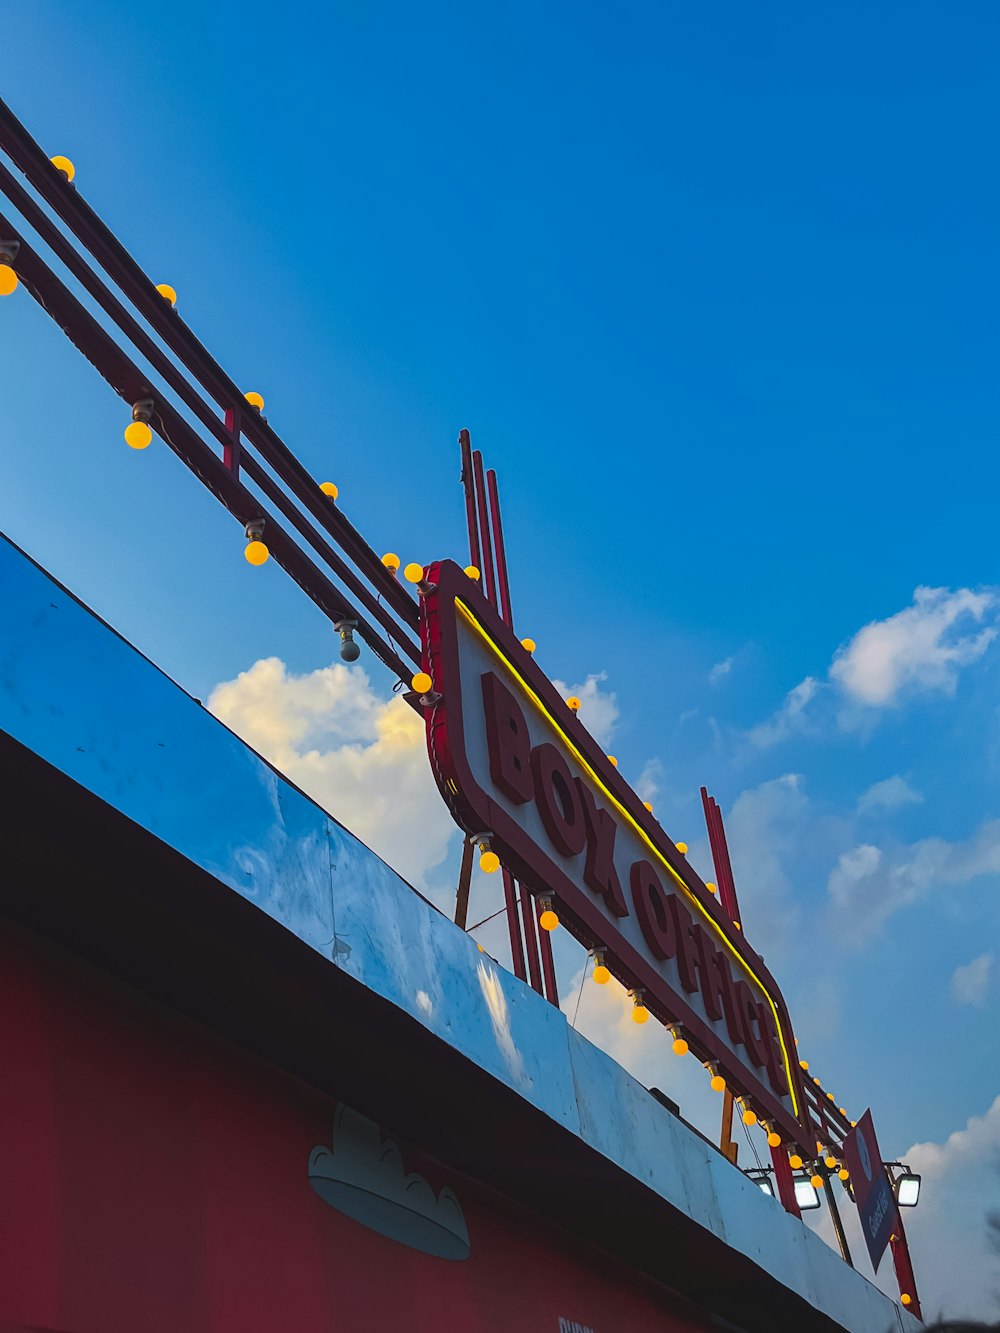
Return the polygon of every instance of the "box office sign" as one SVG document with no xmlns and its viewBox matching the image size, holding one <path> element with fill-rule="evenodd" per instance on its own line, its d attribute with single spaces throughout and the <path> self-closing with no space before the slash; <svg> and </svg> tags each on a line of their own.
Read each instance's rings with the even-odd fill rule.
<svg viewBox="0 0 1000 1333">
<path fill-rule="evenodd" d="M 563 924 L 586 948 L 602 948 L 608 968 L 628 988 L 642 988 L 645 1006 L 663 1023 L 681 1027 L 694 1053 L 718 1066 L 732 1088 L 789 1140 L 811 1148 L 788 1013 L 772 976 L 687 861 L 464 571 L 448 561 L 427 568 L 421 618 L 423 655 L 437 698 L 426 711 L 429 757 L 439 789 L 460 826 L 469 833 L 486 835 L 506 866 L 536 894 L 551 897 Z"/>
</svg>

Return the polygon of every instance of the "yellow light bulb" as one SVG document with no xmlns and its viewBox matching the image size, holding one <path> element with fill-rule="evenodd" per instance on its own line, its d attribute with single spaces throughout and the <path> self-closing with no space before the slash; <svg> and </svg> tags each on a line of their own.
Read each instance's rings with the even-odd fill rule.
<svg viewBox="0 0 1000 1333">
<path fill-rule="evenodd" d="M 804 1071 L 808 1071 L 809 1067 L 809 1062 L 805 1060 L 799 1060 L 800 1066 Z"/>
<path fill-rule="evenodd" d="M 736 929 L 740 931 L 742 930 L 741 923 L 738 921 L 734 921 L 733 924 Z"/>
<path fill-rule="evenodd" d="M 824 1160 L 827 1169 L 832 1170 L 836 1167 L 837 1163 L 835 1158 L 831 1156 L 826 1156 Z"/>
<path fill-rule="evenodd" d="M 156 290 L 172 307 L 177 305 L 177 294 L 174 288 L 168 284 L 163 283 L 156 286 Z"/>
<path fill-rule="evenodd" d="M 404 577 L 410 584 L 417 584 L 423 580 L 424 573 L 423 566 L 415 562 L 410 562 L 404 569 Z"/>
<path fill-rule="evenodd" d="M 724 1077 L 720 1075 L 714 1075 L 711 1080 L 710 1085 L 712 1091 L 719 1093 L 723 1092 L 725 1090 L 726 1084 Z"/>
<path fill-rule="evenodd" d="M 688 1053 L 689 1049 L 688 1042 L 683 1038 L 676 1038 L 673 1042 L 672 1048 L 675 1055 L 682 1056 Z"/>
<path fill-rule="evenodd" d="M 522 647 L 529 653 L 534 653 L 537 645 L 533 639 L 529 638 L 525 638 L 521 640 Z"/>
<path fill-rule="evenodd" d="M 500 866 L 500 860 L 498 856 L 495 852 L 489 850 L 482 853 L 480 860 L 480 869 L 485 873 L 490 874 L 495 872 Z"/>
<path fill-rule="evenodd" d="M 616 757 L 612 755 L 608 755 L 607 757 L 612 766 L 617 767 L 618 765 L 618 761 Z"/>
<path fill-rule="evenodd" d="M 768 1132 L 767 1140 L 768 1146 L 775 1149 L 781 1145 L 781 1139 L 779 1134 L 774 1131 Z"/>
<path fill-rule="evenodd" d="M 418 672 L 412 677 L 411 682 L 412 689 L 417 693 L 423 695 L 430 693 L 433 688 L 433 682 L 431 676 L 425 672 Z"/>
<path fill-rule="evenodd" d="M 394 553 L 385 553 L 381 558 L 381 563 L 389 570 L 394 572 L 398 570 L 401 564 L 400 557 Z"/>
<path fill-rule="evenodd" d="M 653 807 L 652 803 L 648 802 L 643 802 L 643 805 L 646 810 L 651 813 L 653 812 Z"/>
<path fill-rule="evenodd" d="M 269 559 L 269 550 L 265 543 L 257 538 L 249 542 L 246 547 L 244 552 L 246 560 L 253 566 L 261 566 Z"/>
<path fill-rule="evenodd" d="M 251 391 L 244 394 L 245 401 L 252 407 L 262 412 L 264 407 L 264 398 L 259 392 Z"/>
<path fill-rule="evenodd" d="M 329 482 L 325 482 L 320 485 L 320 489 L 323 494 L 336 501 L 339 494 L 339 489 L 335 483 Z"/>
<path fill-rule="evenodd" d="M 478 581 L 481 577 L 480 570 L 475 566 L 470 564 L 469 566 L 465 567 L 464 572 L 471 580 Z"/>
<path fill-rule="evenodd" d="M 846 1118 L 847 1118 L 847 1113 L 845 1108 L 841 1107 L 839 1109 L 840 1114 Z"/>
<path fill-rule="evenodd" d="M 792 1169 L 795 1170 L 801 1169 L 803 1164 L 803 1160 L 799 1154 L 792 1154 L 789 1158 L 789 1163 Z"/>
<path fill-rule="evenodd" d="M 686 855 L 688 851 L 688 845 L 683 842 L 677 842 L 675 845 L 676 849 L 683 855 Z"/>
<path fill-rule="evenodd" d="M 851 1120 L 850 1123 L 852 1128 L 856 1127 L 857 1123 L 855 1120 Z"/>
<path fill-rule="evenodd" d="M 839 1179 L 846 1182 L 849 1178 L 849 1172 L 846 1168 L 842 1168 L 838 1173 Z"/>
<path fill-rule="evenodd" d="M 566 701 L 568 708 L 574 712 L 580 711 L 581 703 L 580 699 L 574 696 L 570 696 Z"/>
<path fill-rule="evenodd" d="M 64 156 L 56 156 L 50 158 L 50 163 L 70 182 L 74 179 L 75 173 L 75 168 L 72 162 Z"/>
<path fill-rule="evenodd" d="M 556 912 L 549 907 L 541 913 L 539 919 L 539 924 L 541 928 L 549 932 L 554 931 L 559 925 L 559 918 Z"/>
<path fill-rule="evenodd" d="M 813 1081 L 816 1086 L 820 1086 L 820 1082 L 819 1078 L 814 1076 Z"/>
<path fill-rule="evenodd" d="M 19 284 L 19 280 L 17 275 L 13 268 L 8 264 L 4 263 L 0 263 L 0 296 L 4 296 L 11 295 L 17 288 Z"/>
<path fill-rule="evenodd" d="M 910 1295 L 906 1293 L 903 1293 L 900 1298 L 903 1305 L 908 1306 L 912 1303 L 912 1299 Z"/>
<path fill-rule="evenodd" d="M 717 885 L 713 882 L 706 882 L 706 888 L 711 894 L 715 895 L 717 892 Z"/>
<path fill-rule="evenodd" d="M 649 1012 L 641 1002 L 634 1004 L 632 1015 L 633 1021 L 639 1024 L 643 1024 L 648 1020 Z"/>
<path fill-rule="evenodd" d="M 823 1178 L 819 1175 L 813 1175 L 810 1179 L 810 1183 L 814 1189 L 819 1190 L 823 1187 Z"/>
<path fill-rule="evenodd" d="M 830 1092 L 827 1092 L 827 1099 L 831 1101 L 831 1102 L 835 1101 L 834 1093 Z"/>
<path fill-rule="evenodd" d="M 754 1126 L 757 1122 L 757 1116 L 755 1112 L 748 1108 L 742 1113 L 742 1122 L 748 1126 Z"/>
<path fill-rule="evenodd" d="M 126 428 L 124 432 L 124 438 L 129 447 L 138 450 L 145 449 L 151 443 L 153 436 L 152 431 L 147 423 L 140 421 L 133 421 Z"/>
<path fill-rule="evenodd" d="M 593 978 L 596 984 L 603 985 L 607 983 L 611 978 L 611 974 L 608 968 L 603 964 L 597 964 L 594 969 Z"/>
</svg>

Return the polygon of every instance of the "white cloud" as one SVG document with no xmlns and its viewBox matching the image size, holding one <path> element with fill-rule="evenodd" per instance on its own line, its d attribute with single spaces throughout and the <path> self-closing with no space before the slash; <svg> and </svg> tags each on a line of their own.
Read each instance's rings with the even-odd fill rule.
<svg viewBox="0 0 1000 1333">
<path fill-rule="evenodd" d="M 605 691 L 601 687 L 607 676 L 604 672 L 589 674 L 584 682 L 570 685 L 558 680 L 552 681 L 556 689 L 566 698 L 577 696 L 582 703 L 578 716 L 598 743 L 605 746 L 611 741 L 619 715 L 616 697 L 614 691 Z"/>
<path fill-rule="evenodd" d="M 984 821 L 967 840 L 951 842 L 938 838 L 927 838 L 910 845 L 900 844 L 881 850 L 868 844 L 862 844 L 842 854 L 828 880 L 828 894 L 843 935 L 856 946 L 872 935 L 893 913 L 922 899 L 935 889 L 963 885 L 981 876 L 1000 873 L 1000 819 Z"/>
<path fill-rule="evenodd" d="M 384 700 L 373 690 L 363 670 L 338 664 L 301 675 L 291 674 L 277 657 L 258 661 L 234 680 L 217 685 L 208 701 L 208 709 L 412 883 L 426 890 L 428 872 L 444 860 L 456 829 L 435 786 L 428 763 L 423 720 L 399 696 Z"/>
<path fill-rule="evenodd" d="M 1000 1095 L 984 1115 L 970 1118 L 964 1128 L 950 1135 L 944 1143 L 915 1143 L 902 1156 L 902 1160 L 923 1177 L 919 1206 L 906 1210 L 905 1223 L 925 1315 L 930 1320 L 943 1313 L 949 1317 L 995 1318 L 1000 1309 L 1000 1263 L 988 1240 L 987 1214 L 997 1208 L 1000 1195 Z"/>
<path fill-rule="evenodd" d="M 858 800 L 857 810 L 859 814 L 875 811 L 896 809 L 906 805 L 922 803 L 925 798 L 914 789 L 901 776 L 895 775 L 874 784 L 865 791 Z"/>
<path fill-rule="evenodd" d="M 708 680 L 713 685 L 718 684 L 720 681 L 731 673 L 734 663 L 734 658 L 731 656 L 712 666 L 708 674 Z"/>
<path fill-rule="evenodd" d="M 975 593 L 966 588 L 954 592 L 918 586 L 911 606 L 884 620 L 868 623 L 836 654 L 829 673 L 850 699 L 872 707 L 894 706 L 904 692 L 916 690 L 954 692 L 958 668 L 980 658 L 998 632 L 991 626 L 972 633 L 970 623 L 980 624 L 987 612 L 995 608 L 997 599 L 991 592 Z"/>
<path fill-rule="evenodd" d="M 787 694 L 783 704 L 770 720 L 755 727 L 748 734 L 749 741 L 759 748 L 768 748 L 807 728 L 806 709 L 822 688 L 821 684 L 815 677 L 807 677 Z"/>
<path fill-rule="evenodd" d="M 865 843 L 841 854 L 835 868 L 831 873 L 828 884 L 828 891 L 834 902 L 841 906 L 850 905 L 858 893 L 858 886 L 871 879 L 875 874 L 882 862 L 882 854 L 877 847 Z"/>
<path fill-rule="evenodd" d="M 994 958 L 993 953 L 986 953 L 974 959 L 967 964 L 956 968 L 951 978 L 950 989 L 952 996 L 957 1003 L 978 1007 L 984 1006 Z"/>
<path fill-rule="evenodd" d="M 643 766 L 635 786 L 635 790 L 642 800 L 651 804 L 655 804 L 656 799 L 660 792 L 664 773 L 663 766 L 660 760 L 654 758 L 647 761 Z"/>
<path fill-rule="evenodd" d="M 921 692 L 954 694 L 960 668 L 981 659 L 999 630 L 990 623 L 976 630 L 990 615 L 995 619 L 999 602 L 995 592 L 919 587 L 915 590 L 912 605 L 881 621 L 874 621 L 862 628 L 835 653 L 825 680 L 809 676 L 792 689 L 775 715 L 746 734 L 756 748 L 768 748 L 797 735 L 821 732 L 836 725 L 848 732 L 873 726 L 879 708 L 895 707 L 905 699 Z M 838 713 L 832 706 L 838 698 L 842 706 Z"/>
</svg>

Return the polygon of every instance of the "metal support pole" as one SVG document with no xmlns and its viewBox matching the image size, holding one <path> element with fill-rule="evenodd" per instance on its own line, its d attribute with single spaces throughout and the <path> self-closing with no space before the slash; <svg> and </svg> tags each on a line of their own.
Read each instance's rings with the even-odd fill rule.
<svg viewBox="0 0 1000 1333">
<path fill-rule="evenodd" d="M 468 836 L 464 839 L 462 857 L 456 899 L 455 922 L 464 931 L 467 927 L 468 910 L 475 848 L 472 839 Z"/>
<path fill-rule="evenodd" d="M 239 474 L 241 459 L 241 410 L 238 407 L 227 409 L 225 413 L 225 427 L 232 437 L 230 442 L 224 445 L 224 462 L 227 468 L 235 475 Z"/>
<path fill-rule="evenodd" d="M 480 546 L 477 520 L 475 491 L 470 432 L 466 429 L 461 429 L 459 437 L 462 465 L 461 480 L 464 488 L 469 541 L 470 563 L 477 568 L 481 568 Z"/>
<path fill-rule="evenodd" d="M 504 893 L 511 949 L 512 965 L 515 975 L 522 980 L 526 980 L 525 958 L 517 907 L 516 893 L 513 877 L 505 866 L 502 870 Z"/>
<path fill-rule="evenodd" d="M 521 915 L 527 956 L 528 970 L 531 985 L 539 994 L 543 994 L 539 955 L 535 924 L 535 916 L 533 900 L 526 886 L 522 882 L 520 890 Z"/>
<path fill-rule="evenodd" d="M 854 1267 L 842 1221 L 835 1197 L 828 1169 L 823 1164 L 817 1168 L 823 1179 L 824 1189 L 829 1207 L 830 1213 L 838 1243 L 843 1259 L 849 1266 Z"/>
<path fill-rule="evenodd" d="M 490 537 L 487 502 L 482 456 L 480 451 L 476 450 L 472 456 L 476 490 L 482 558 L 481 572 L 483 589 L 490 604 L 496 605 L 496 592 L 493 561 L 492 545 Z"/>
<path fill-rule="evenodd" d="M 507 626 L 512 626 L 512 615 L 504 538 L 495 470 L 490 469 L 486 475 L 489 504 L 493 528 L 493 547 L 496 561 L 497 587 L 501 616 Z"/>
<path fill-rule="evenodd" d="M 732 1139 L 732 1132 L 735 1098 L 727 1086 L 724 1092 L 720 1145 L 721 1151 L 733 1165 L 737 1165 L 738 1157 L 738 1144 Z"/>
<path fill-rule="evenodd" d="M 551 939 L 549 932 L 541 928 L 540 923 L 538 929 L 539 945 L 545 992 L 545 996 L 554 1006 L 559 1007 L 559 1002 L 556 977 Z M 540 915 L 540 906 L 536 901 L 536 920 Z"/>
</svg>

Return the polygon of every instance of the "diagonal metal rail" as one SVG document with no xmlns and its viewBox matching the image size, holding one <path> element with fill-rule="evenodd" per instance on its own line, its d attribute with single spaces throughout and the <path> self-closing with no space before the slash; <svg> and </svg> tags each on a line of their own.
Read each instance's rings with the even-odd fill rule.
<svg viewBox="0 0 1000 1333">
<path fill-rule="evenodd" d="M 300 550 L 297 558 L 288 549 L 280 562 L 319 606 L 337 608 L 332 618 L 358 620 L 358 635 L 404 680 L 409 674 L 399 654 L 419 665 L 420 651 L 415 639 L 420 613 L 406 590 L 259 413 L 248 407 L 241 392 L 99 217 L 49 160 L 7 105 L 0 100 L 0 145 L 38 194 L 95 260 L 98 270 L 0 161 L 0 189 L 35 233 L 101 307 L 146 362 L 222 447 L 220 461 L 177 413 L 173 429 L 168 426 L 167 404 L 126 353 L 129 370 L 110 370 L 109 347 L 118 347 L 113 339 L 96 337 L 101 327 L 73 297 L 8 219 L 2 218 L 3 238 L 21 243 L 16 268 L 32 294 L 128 402 L 154 397 L 172 449 L 235 515 L 251 509 L 248 520 L 262 516 L 260 502 L 240 484 L 241 471 L 312 548 L 367 613 L 368 620 Z M 211 456 L 237 485 L 237 490 L 222 482 L 222 473 L 206 464 Z M 139 396 L 130 398 L 121 385 L 143 380 Z M 133 309 L 172 353 L 172 358 L 139 322 Z M 269 539 L 278 530 L 273 517 L 267 519 Z M 123 294 L 132 311 L 115 295 L 114 286 Z M 70 310 L 73 333 L 63 315 Z"/>
<path fill-rule="evenodd" d="M 153 397 L 155 427 L 169 447 L 243 525 L 262 517 L 261 501 L 199 436 L 193 427 L 169 402 L 158 396 L 147 375 L 81 303 L 1 212 L 0 231 L 4 239 L 19 241 L 16 270 L 24 287 L 124 401 L 130 404 Z M 267 544 L 276 561 L 331 620 L 357 619 L 359 635 L 386 666 L 403 680 L 408 679 L 408 668 L 393 646 L 376 631 L 274 518 L 266 517 Z M 285 507 L 292 504 L 257 465 L 256 482 L 265 481 Z"/>
</svg>

